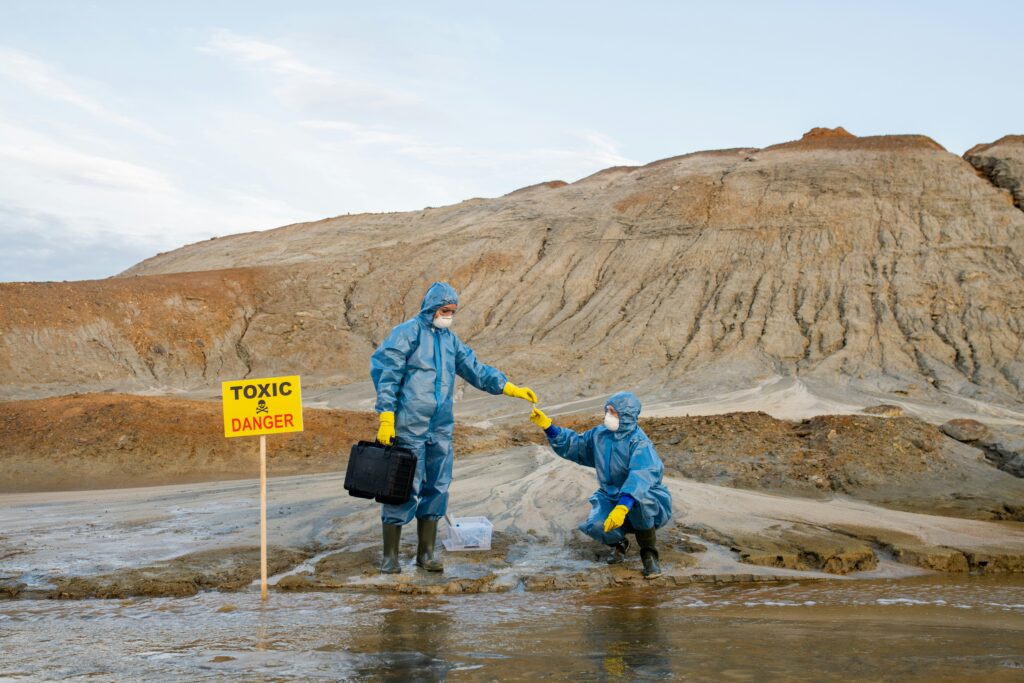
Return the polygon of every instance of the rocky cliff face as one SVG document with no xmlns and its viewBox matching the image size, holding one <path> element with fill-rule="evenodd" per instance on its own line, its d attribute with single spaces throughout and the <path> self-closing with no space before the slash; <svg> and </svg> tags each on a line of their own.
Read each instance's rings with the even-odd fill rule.
<svg viewBox="0 0 1024 683">
<path fill-rule="evenodd" d="M 203 387 L 235 375 L 301 372 L 311 384 L 364 381 L 368 354 L 391 326 L 415 311 L 425 287 L 436 278 L 453 282 L 464 298 L 456 329 L 485 358 L 524 380 L 545 382 L 565 395 L 627 384 L 670 387 L 726 377 L 738 383 L 772 372 L 891 392 L 942 391 L 1018 404 L 1024 396 L 1024 213 L 1008 199 L 1003 178 L 1020 178 L 1018 143 L 1008 138 L 968 154 L 971 164 L 922 136 L 855 137 L 842 130 L 815 129 L 798 141 L 770 147 L 695 153 L 642 166 L 610 168 L 571 184 L 545 182 L 502 197 L 407 213 L 347 216 L 203 242 L 151 258 L 117 278 L 98 282 L 0 285 L 0 370 L 4 395 L 24 397 L 53 393 L 70 384 L 80 388 Z"/>
<path fill-rule="evenodd" d="M 1010 135 L 1002 138 L 993 143 L 977 145 L 966 152 L 964 156 L 982 175 L 996 186 L 1007 191 L 1015 206 L 1024 210 L 1024 135 Z"/>
</svg>

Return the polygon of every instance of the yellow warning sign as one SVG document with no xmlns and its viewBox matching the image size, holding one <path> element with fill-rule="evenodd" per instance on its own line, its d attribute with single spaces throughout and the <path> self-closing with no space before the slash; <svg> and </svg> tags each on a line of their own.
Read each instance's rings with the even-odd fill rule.
<svg viewBox="0 0 1024 683">
<path fill-rule="evenodd" d="M 221 383 L 225 437 L 238 437 L 303 431 L 300 380 L 299 375 L 282 377 L 231 381 Z"/>
</svg>

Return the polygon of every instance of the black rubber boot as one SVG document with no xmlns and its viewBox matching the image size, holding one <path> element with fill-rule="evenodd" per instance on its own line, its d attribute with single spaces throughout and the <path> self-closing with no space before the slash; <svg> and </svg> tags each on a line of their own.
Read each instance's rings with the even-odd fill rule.
<svg viewBox="0 0 1024 683">
<path fill-rule="evenodd" d="M 443 572 L 443 563 L 434 557 L 438 520 L 417 519 L 418 546 L 416 560 L 417 566 L 428 571 L 435 572 Z"/>
<path fill-rule="evenodd" d="M 656 532 L 654 528 L 635 532 L 640 551 L 641 558 L 643 565 L 643 574 L 644 578 L 649 579 L 655 578 L 662 575 L 659 561 L 660 557 L 656 547 Z"/>
<path fill-rule="evenodd" d="M 628 539 L 623 538 L 623 540 L 616 544 L 611 546 L 612 551 L 606 561 L 609 564 L 619 564 L 625 561 L 627 552 L 629 545 Z"/>
<path fill-rule="evenodd" d="M 401 570 L 398 557 L 401 533 L 402 528 L 401 525 L 384 524 L 382 529 L 383 547 L 383 555 L 380 570 L 381 574 L 399 574 Z"/>
</svg>

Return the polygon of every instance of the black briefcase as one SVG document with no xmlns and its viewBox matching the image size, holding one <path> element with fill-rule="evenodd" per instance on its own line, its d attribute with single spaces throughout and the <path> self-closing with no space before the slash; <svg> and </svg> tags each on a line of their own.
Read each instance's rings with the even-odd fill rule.
<svg viewBox="0 0 1024 683">
<path fill-rule="evenodd" d="M 393 504 L 401 504 L 407 502 L 410 497 L 418 459 L 411 451 L 395 446 L 384 446 L 374 442 L 360 441 L 352 447 L 345 477 L 344 487 L 352 496 L 375 499 L 378 503 Z"/>
</svg>

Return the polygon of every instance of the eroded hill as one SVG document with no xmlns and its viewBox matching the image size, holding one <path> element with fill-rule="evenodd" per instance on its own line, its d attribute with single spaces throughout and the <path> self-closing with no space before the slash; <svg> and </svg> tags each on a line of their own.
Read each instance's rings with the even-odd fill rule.
<svg viewBox="0 0 1024 683">
<path fill-rule="evenodd" d="M 562 398 L 624 385 L 675 387 L 726 378 L 736 387 L 767 374 L 795 375 L 832 383 L 908 394 L 945 392 L 1017 405 L 1024 392 L 1024 213 L 982 172 L 923 136 L 854 137 L 844 130 L 814 130 L 799 141 L 770 147 L 695 153 L 638 167 L 611 168 L 571 184 L 544 183 L 501 197 L 414 212 L 341 217 L 197 243 L 144 261 L 119 278 L 95 282 L 0 285 L 0 369 L 4 396 L 26 398 L 77 389 L 166 390 L 210 388 L 223 378 L 299 372 L 310 387 L 366 381 L 368 354 L 392 325 L 415 311 L 424 288 L 434 279 L 450 280 L 464 297 L 456 331 L 483 357 Z"/>
</svg>

